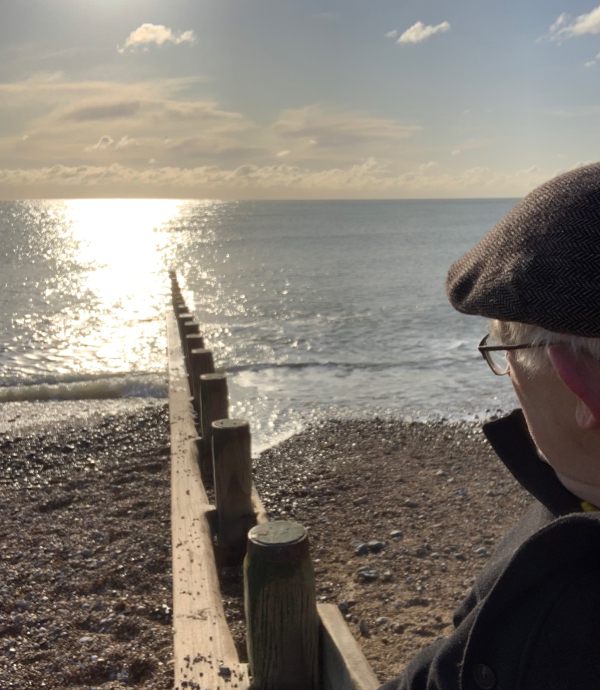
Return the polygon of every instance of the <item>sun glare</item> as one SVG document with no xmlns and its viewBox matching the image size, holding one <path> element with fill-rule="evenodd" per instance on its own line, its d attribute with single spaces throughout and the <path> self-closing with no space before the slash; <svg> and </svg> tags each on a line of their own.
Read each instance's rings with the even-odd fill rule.
<svg viewBox="0 0 600 690">
<path fill-rule="evenodd" d="M 94 328 L 82 329 L 77 338 L 77 348 L 93 352 L 98 371 L 105 370 L 108 365 L 126 370 L 145 370 L 151 363 L 143 361 L 144 340 L 156 340 L 162 332 L 161 312 L 166 286 L 165 246 L 169 236 L 161 230 L 179 215 L 183 202 L 175 200 L 133 200 L 125 199 L 91 200 L 70 200 L 65 202 L 65 220 L 70 226 L 79 264 L 85 267 L 80 286 L 82 304 L 91 304 L 94 315 Z M 81 314 L 78 322 L 89 323 L 89 314 Z"/>
</svg>

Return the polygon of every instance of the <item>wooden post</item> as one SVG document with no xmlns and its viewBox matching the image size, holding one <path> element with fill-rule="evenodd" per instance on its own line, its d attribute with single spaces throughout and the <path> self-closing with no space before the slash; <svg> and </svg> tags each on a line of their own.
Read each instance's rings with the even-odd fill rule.
<svg viewBox="0 0 600 690">
<path fill-rule="evenodd" d="M 186 335 L 182 348 L 187 354 L 186 357 L 186 365 L 188 369 L 189 377 L 190 389 L 192 397 L 192 402 L 197 420 L 199 420 L 199 411 L 196 407 L 196 399 L 199 394 L 196 389 L 199 384 L 198 381 L 198 377 L 192 375 L 192 350 L 197 349 L 204 349 L 204 337 L 199 333 Z M 200 428 L 199 421 L 198 422 L 198 428 Z"/>
<path fill-rule="evenodd" d="M 190 354 L 187 348 L 187 335 L 199 335 L 200 333 L 199 325 L 195 319 L 191 319 L 182 322 L 181 338 L 182 340 L 182 347 L 188 372 L 190 372 Z"/>
<path fill-rule="evenodd" d="M 203 480 L 210 486 L 214 486 L 213 467 L 212 438 L 213 433 L 212 422 L 228 418 L 229 412 L 228 392 L 226 375 L 222 373 L 206 373 L 200 375 L 198 379 L 198 390 L 199 432 L 202 439 L 201 443 L 200 462 Z"/>
<path fill-rule="evenodd" d="M 173 305 L 176 316 L 177 316 L 181 313 L 190 313 L 186 303 L 184 299 L 181 297 L 174 301 Z"/>
<path fill-rule="evenodd" d="M 187 335 L 200 334 L 199 325 L 193 316 L 191 319 L 182 320 L 182 339 L 185 346 L 185 340 Z"/>
<path fill-rule="evenodd" d="M 179 328 L 180 339 L 183 339 L 183 323 L 195 319 L 192 313 L 186 311 L 182 312 L 181 311 L 176 314 L 177 320 L 178 330 Z"/>
<path fill-rule="evenodd" d="M 217 511 L 217 543 L 223 560 L 230 564 L 242 562 L 245 551 L 248 530 L 257 523 L 252 498 L 252 478 L 250 444 L 250 429 L 247 421 L 238 419 L 220 419 L 212 422 L 212 439 L 215 503 Z"/>
<path fill-rule="evenodd" d="M 183 342 L 183 348 L 186 358 L 186 364 L 191 375 L 191 349 L 204 349 L 204 338 L 200 333 L 198 327 L 198 332 L 189 332 L 184 335 Z M 192 394 L 194 390 L 194 383 L 190 378 Z"/>
<path fill-rule="evenodd" d="M 190 350 L 189 365 L 190 387 L 193 397 L 193 405 L 196 412 L 200 432 L 201 430 L 201 417 L 200 388 L 199 380 L 201 375 L 214 372 L 214 364 L 212 351 L 204 348 L 195 348 Z"/>
<path fill-rule="evenodd" d="M 203 336 L 199 333 L 192 333 L 186 335 L 186 344 L 188 351 L 195 349 L 204 349 L 204 340 Z"/>
<path fill-rule="evenodd" d="M 248 536 L 248 550 L 244 563 L 244 591 L 248 650 L 253 690 L 319 690 L 318 650 L 319 625 L 315 597 L 314 573 L 309 553 L 307 532 L 301 524 L 287 521 L 275 521 L 253 527 Z"/>
</svg>

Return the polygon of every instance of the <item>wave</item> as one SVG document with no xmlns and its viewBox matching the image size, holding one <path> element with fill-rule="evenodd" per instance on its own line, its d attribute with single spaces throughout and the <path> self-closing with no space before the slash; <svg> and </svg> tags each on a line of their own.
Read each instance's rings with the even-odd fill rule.
<svg viewBox="0 0 600 690">
<path fill-rule="evenodd" d="M 247 364 L 232 365 L 225 368 L 226 373 L 257 372 L 275 369 L 301 370 L 306 369 L 317 368 L 321 369 L 350 371 L 361 370 L 381 371 L 404 367 L 407 363 L 393 362 L 384 363 L 352 362 L 333 362 L 329 361 L 325 362 L 311 361 L 313 362 L 289 362 L 285 363 L 270 362 Z"/>
<path fill-rule="evenodd" d="M 156 374 L 121 374 L 119 375 L 102 375 L 85 379 L 67 380 L 14 386 L 0 387 L 0 403 L 7 402 L 78 400 L 113 399 L 134 397 L 139 398 L 162 398 L 167 396 L 168 386 L 163 376 Z"/>
</svg>

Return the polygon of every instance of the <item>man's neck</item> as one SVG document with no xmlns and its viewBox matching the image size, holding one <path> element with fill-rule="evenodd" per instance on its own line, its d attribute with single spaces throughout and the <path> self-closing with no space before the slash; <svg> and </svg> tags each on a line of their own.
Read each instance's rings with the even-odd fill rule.
<svg viewBox="0 0 600 690">
<path fill-rule="evenodd" d="M 584 483 L 566 476 L 554 470 L 559 481 L 572 493 L 579 498 L 595 506 L 600 506 L 600 487 L 593 485 Z"/>
</svg>

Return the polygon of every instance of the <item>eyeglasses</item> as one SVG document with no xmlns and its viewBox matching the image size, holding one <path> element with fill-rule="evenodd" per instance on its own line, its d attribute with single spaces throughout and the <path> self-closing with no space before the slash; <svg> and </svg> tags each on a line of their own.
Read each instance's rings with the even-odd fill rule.
<svg viewBox="0 0 600 690">
<path fill-rule="evenodd" d="M 540 347 L 544 347 L 546 343 L 523 344 L 507 345 L 487 345 L 489 333 L 480 342 L 478 349 L 482 356 L 489 366 L 493 373 L 499 376 L 508 374 L 510 368 L 506 356 L 506 352 L 510 351 Z"/>
</svg>

